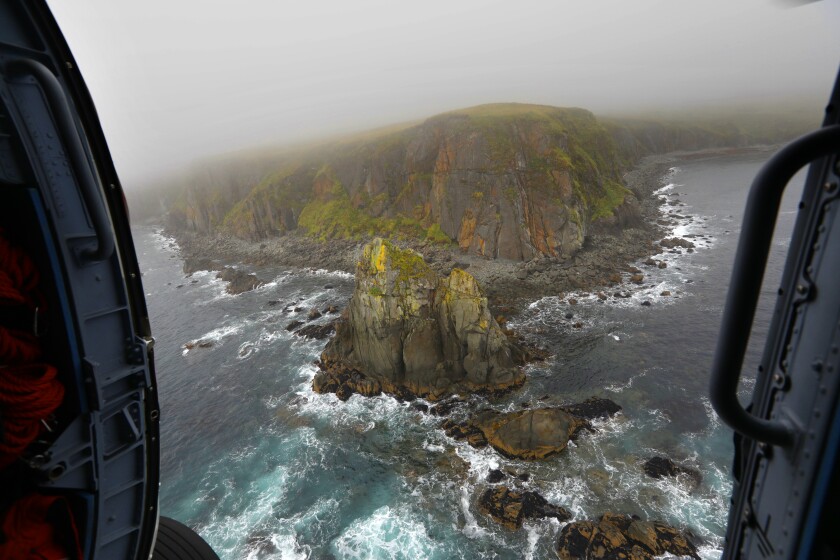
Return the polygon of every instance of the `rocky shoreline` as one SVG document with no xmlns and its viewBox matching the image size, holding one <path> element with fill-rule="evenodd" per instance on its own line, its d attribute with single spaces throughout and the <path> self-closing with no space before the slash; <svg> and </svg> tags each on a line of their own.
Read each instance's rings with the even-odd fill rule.
<svg viewBox="0 0 840 560">
<path fill-rule="evenodd" d="M 582 249 L 568 258 L 538 258 L 528 261 L 493 259 L 463 252 L 457 247 L 407 239 L 398 241 L 400 245 L 418 252 L 435 273 L 446 275 L 454 268 L 467 269 L 485 290 L 494 313 L 514 316 L 524 300 L 532 301 L 538 297 L 602 290 L 603 298 L 618 297 L 610 288 L 625 283 L 640 284 L 644 282 L 644 272 L 631 264 L 648 257 L 644 263 L 650 266 L 668 267 L 667 258 L 655 261 L 650 256 L 665 251 L 676 254 L 693 251 L 693 243 L 681 238 L 666 238 L 669 228 L 690 217 L 679 212 L 682 203 L 675 198 L 664 202 L 670 210 L 664 218 L 661 213 L 663 199 L 652 194 L 663 186 L 662 180 L 670 168 L 686 161 L 774 149 L 766 145 L 747 148 L 719 149 L 651 155 L 641 160 L 634 169 L 624 175 L 624 183 L 636 195 L 641 220 L 623 229 L 600 227 L 588 236 Z M 252 266 L 281 265 L 311 269 L 334 270 L 353 273 L 367 239 L 358 240 L 338 239 L 322 242 L 295 232 L 259 242 L 250 242 L 227 234 L 203 235 L 185 231 L 168 229 L 166 233 L 177 240 L 184 262 L 214 262 L 216 271 L 233 262 Z"/>
<path fill-rule="evenodd" d="M 523 262 L 488 258 L 463 252 L 456 247 L 402 239 L 400 245 L 418 251 L 433 270 L 440 274 L 448 274 L 454 267 L 468 270 L 484 288 L 494 309 L 510 312 L 520 300 L 572 291 L 588 291 L 619 283 L 638 271 L 630 263 L 661 251 L 656 242 L 664 236 L 666 223 L 662 223 L 659 212 L 661 201 L 652 194 L 661 186 L 662 177 L 683 158 L 699 154 L 675 154 L 648 156 L 624 177 L 626 184 L 636 195 L 643 220 L 632 227 L 616 231 L 597 231 L 588 236 L 583 248 L 570 258 L 540 258 Z M 327 243 L 318 241 L 296 232 L 259 242 L 250 242 L 227 234 L 205 235 L 170 229 L 165 232 L 177 240 L 184 261 L 238 263 L 254 266 L 281 265 L 314 269 L 337 270 L 352 273 L 368 240 L 331 240 Z"/>
</svg>

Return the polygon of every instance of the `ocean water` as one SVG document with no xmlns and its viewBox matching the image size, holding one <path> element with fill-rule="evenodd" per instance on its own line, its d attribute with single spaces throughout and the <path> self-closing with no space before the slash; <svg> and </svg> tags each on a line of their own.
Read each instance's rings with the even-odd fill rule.
<svg viewBox="0 0 840 560">
<path fill-rule="evenodd" d="M 609 398 L 624 406 L 621 414 L 596 426 L 561 454 L 539 463 L 504 459 L 489 448 L 479 450 L 447 437 L 437 426 L 440 421 L 388 397 L 351 397 L 347 402 L 311 392 L 314 363 L 326 341 L 301 340 L 284 329 L 292 320 L 305 320 L 310 308 L 343 307 L 353 290 L 352 275 L 328 271 L 267 267 L 255 271 L 270 283 L 244 295 L 228 296 L 214 273 L 200 272 L 185 278 L 175 242 L 153 227 L 133 230 L 155 338 L 161 412 L 162 478 L 160 511 L 196 528 L 223 559 L 362 558 L 551 558 L 561 524 L 554 520 L 528 520 L 520 531 L 509 531 L 483 516 L 475 507 L 490 468 L 530 473 L 528 482 L 515 481 L 516 487 L 536 490 L 583 520 L 611 511 L 661 520 L 689 530 L 697 537 L 703 558 L 720 557 L 730 489 L 731 432 L 717 420 L 706 396 L 710 366 L 748 185 L 770 152 L 683 161 L 661 179 L 662 216 L 675 218 L 674 235 L 690 235 L 698 247 L 691 253 L 654 255 L 669 264 L 664 270 L 637 263 L 646 276 L 643 286 L 628 283 L 608 291 L 629 291 L 632 297 L 600 301 L 593 293 L 546 297 L 526 304 L 510 325 L 553 353 L 551 360 L 528 367 L 528 381 L 520 391 L 489 405 L 502 411 L 518 408 L 522 402 L 573 403 L 593 395 Z M 741 390 L 747 398 L 782 267 L 802 180 L 801 175 L 785 197 Z M 654 480 L 643 475 L 642 462 L 661 453 L 701 471 L 703 483 L 694 490 L 680 480 Z"/>
</svg>

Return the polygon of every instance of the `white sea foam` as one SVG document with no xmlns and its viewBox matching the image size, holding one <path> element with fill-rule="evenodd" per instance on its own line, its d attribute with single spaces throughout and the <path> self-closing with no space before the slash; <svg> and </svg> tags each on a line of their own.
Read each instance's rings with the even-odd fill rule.
<svg viewBox="0 0 840 560">
<path fill-rule="evenodd" d="M 306 269 L 306 273 L 310 275 L 319 276 L 331 276 L 346 279 L 353 279 L 354 275 L 351 273 L 336 270 L 316 269 Z"/>
<path fill-rule="evenodd" d="M 382 506 L 373 512 L 370 516 L 359 518 L 349 525 L 333 542 L 334 553 L 342 558 L 355 559 L 386 559 L 427 558 L 435 555 L 439 546 L 429 535 L 423 522 L 404 509 Z"/>
<path fill-rule="evenodd" d="M 271 517 L 273 504 L 282 498 L 288 473 L 284 467 L 279 467 L 272 472 L 255 479 L 246 488 L 239 488 L 230 477 L 218 482 L 219 467 L 211 465 L 208 469 L 202 484 L 202 491 L 196 502 L 209 501 L 216 504 L 208 521 L 200 528 L 200 532 L 217 553 L 228 558 L 242 557 L 244 551 L 246 557 L 252 552 L 243 550 L 243 536 L 251 533 L 254 527 L 258 527 Z M 281 540 L 294 539 L 294 534 L 281 536 Z M 219 513 L 223 511 L 237 512 L 228 514 Z M 230 461 L 231 457 L 225 457 L 223 461 Z"/>
<path fill-rule="evenodd" d="M 198 279 L 211 278 L 215 279 L 215 275 L 212 271 L 204 270 L 200 270 L 193 272 L 189 277 L 193 279 Z"/>
<path fill-rule="evenodd" d="M 651 193 L 654 195 L 661 195 L 667 193 L 669 193 L 675 187 L 675 183 L 669 183 Z"/>
<path fill-rule="evenodd" d="M 230 325 L 224 326 L 214 329 L 195 339 L 189 341 L 183 346 L 182 355 L 185 355 L 204 344 L 208 344 L 212 347 L 215 347 L 225 339 L 231 337 L 240 333 L 249 322 L 248 320 L 242 320 Z"/>
<path fill-rule="evenodd" d="M 485 538 L 489 535 L 488 531 L 479 525 L 470 508 L 470 488 L 466 486 L 462 486 L 460 490 L 459 506 L 464 517 L 465 521 L 463 532 L 466 536 L 472 539 Z"/>
</svg>

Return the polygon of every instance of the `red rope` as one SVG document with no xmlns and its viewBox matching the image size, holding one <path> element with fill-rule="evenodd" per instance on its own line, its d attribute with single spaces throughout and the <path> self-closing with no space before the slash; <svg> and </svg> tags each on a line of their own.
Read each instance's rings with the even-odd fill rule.
<svg viewBox="0 0 840 560">
<path fill-rule="evenodd" d="M 42 421 L 54 413 L 61 404 L 64 396 L 64 388 L 57 378 L 57 370 L 52 365 L 34 362 L 39 358 L 41 350 L 36 333 L 27 331 L 27 319 L 31 315 L 33 331 L 35 315 L 45 303 L 38 289 L 39 275 L 32 260 L 19 248 L 12 245 L 0 232 L 0 305 L 1 317 L 12 323 L 0 326 L 0 447 L 0 470 L 13 463 L 40 434 L 43 426 Z M 0 560 L 48 560 L 72 557 L 81 558 L 78 534 L 68 503 L 63 497 L 32 494 L 12 504 L 3 517 L 0 544 Z"/>
<path fill-rule="evenodd" d="M 11 244 L 0 232 L 0 269 L 8 279 L 6 285 L 13 287 L 13 289 L 23 294 L 32 294 L 35 290 L 39 281 L 39 274 L 33 262 L 25 252 L 19 248 Z M 35 298 L 29 297 L 30 301 Z"/>
<path fill-rule="evenodd" d="M 56 560 L 70 558 L 81 559 L 81 549 L 78 536 L 78 532 L 66 499 L 58 496 L 48 496 L 33 494 L 22 498 L 10 506 L 6 512 L 2 522 L 3 539 L 0 543 L 0 560 Z"/>
<path fill-rule="evenodd" d="M 0 410 L 2 410 L 3 436 L 0 442 L 0 469 L 13 462 L 39 434 L 42 426 L 40 421 L 54 412 L 62 402 L 64 394 L 64 387 L 56 378 L 57 371 L 53 366 L 46 364 L 32 364 L 28 365 L 12 366 L 0 369 Z"/>
<path fill-rule="evenodd" d="M 42 351 L 35 333 L 23 331 L 25 322 L 20 324 L 0 326 L 0 367 L 0 383 L 0 469 L 12 463 L 41 432 L 41 421 L 53 413 L 62 402 L 64 391 L 63 387 L 56 377 L 56 369 L 51 365 L 36 363 Z M 33 312 L 41 302 L 41 296 L 37 290 L 39 275 L 32 260 L 19 248 L 11 244 L 0 232 L 0 307 L 11 306 L 13 313 L 23 311 L 23 316 Z"/>
<path fill-rule="evenodd" d="M 15 364 L 30 363 L 36 360 L 40 357 L 40 346 L 37 341 L 36 337 L 32 334 L 21 331 L 13 330 L 0 326 L 0 361 L 4 364 Z"/>
<path fill-rule="evenodd" d="M 0 305 L 25 308 L 34 315 L 37 306 L 43 307 L 43 299 L 37 289 L 39 274 L 33 262 L 26 253 L 9 242 L 0 232 Z M 36 338 L 33 334 L 0 325 L 0 365 L 16 364 L 32 362 L 39 358 L 40 348 Z"/>
</svg>

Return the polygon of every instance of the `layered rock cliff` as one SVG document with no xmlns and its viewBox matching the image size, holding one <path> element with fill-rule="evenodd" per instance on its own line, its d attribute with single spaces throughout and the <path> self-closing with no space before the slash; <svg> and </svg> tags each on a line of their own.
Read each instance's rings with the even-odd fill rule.
<svg viewBox="0 0 840 560">
<path fill-rule="evenodd" d="M 371 141 L 343 143 L 316 153 L 305 153 L 268 176 L 234 204 L 216 195 L 202 201 L 199 189 L 188 189 L 182 224 L 206 233 L 216 224 L 240 237 L 256 240 L 298 229 L 321 239 L 400 234 L 445 243 L 456 243 L 460 248 L 484 256 L 527 261 L 539 254 L 554 256 L 570 255 L 580 248 L 593 222 L 634 219 L 634 196 L 622 185 L 613 139 L 591 113 L 583 110 L 532 106 L 506 105 L 481 107 L 437 116 L 418 126 Z M 615 213 L 623 204 L 626 210 Z"/>
<path fill-rule="evenodd" d="M 205 234 L 225 232 L 253 242 L 295 231 L 318 240 L 404 237 L 444 244 L 484 257 L 526 261 L 538 256 L 564 258 L 577 252 L 592 232 L 610 233 L 639 223 L 638 200 L 622 183 L 622 174 L 646 154 L 745 145 L 785 137 L 785 127 L 750 133 L 732 122 L 693 124 L 650 120 L 598 119 L 587 110 L 516 104 L 494 104 L 442 114 L 411 127 L 358 137 L 266 158 L 211 165 L 194 174 L 180 199 L 170 210 L 170 226 Z"/>
<path fill-rule="evenodd" d="M 354 293 L 321 357 L 321 371 L 314 377 L 313 386 L 317 392 L 335 392 L 341 397 L 347 397 L 354 392 L 370 395 L 386 392 L 400 396 L 422 396 L 434 400 L 453 393 L 500 392 L 522 385 L 526 377 L 515 362 L 519 352 L 491 315 L 484 295 L 472 276 L 456 268 L 447 277 L 441 278 L 413 251 L 399 248 L 387 241 L 377 239 L 365 247 L 357 269 Z"/>
</svg>

